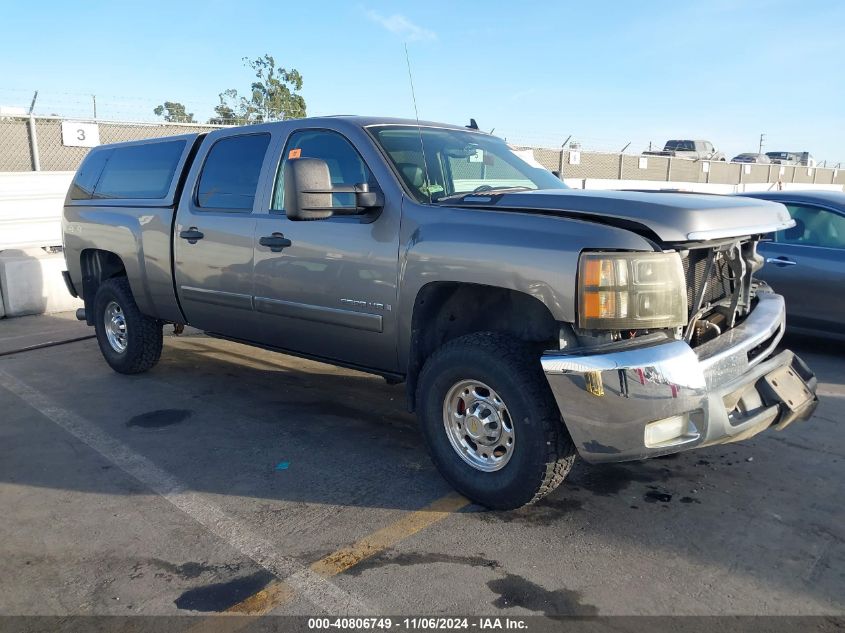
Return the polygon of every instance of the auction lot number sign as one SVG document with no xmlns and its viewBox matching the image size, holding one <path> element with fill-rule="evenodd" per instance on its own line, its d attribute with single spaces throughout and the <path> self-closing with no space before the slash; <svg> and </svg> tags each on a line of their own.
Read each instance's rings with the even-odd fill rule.
<svg viewBox="0 0 845 633">
<path fill-rule="evenodd" d="M 62 137 L 62 143 L 64 146 L 77 147 L 94 147 L 100 145 L 99 130 L 98 124 L 94 123 L 89 123 L 69 121 L 62 121 L 61 125 Z"/>
</svg>

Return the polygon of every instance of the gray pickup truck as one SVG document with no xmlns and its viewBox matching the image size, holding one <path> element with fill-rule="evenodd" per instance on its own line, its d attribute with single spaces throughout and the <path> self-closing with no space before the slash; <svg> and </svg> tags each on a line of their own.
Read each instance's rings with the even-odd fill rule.
<svg viewBox="0 0 845 633">
<path fill-rule="evenodd" d="M 667 141 L 663 149 L 658 151 L 644 151 L 642 155 L 649 155 L 671 157 L 684 158 L 694 160 L 726 161 L 726 156 L 715 148 L 711 142 L 704 140 L 676 139 Z"/>
<path fill-rule="evenodd" d="M 784 301 L 753 274 L 764 264 L 755 247 L 763 235 L 792 225 L 783 205 L 746 198 L 664 193 L 572 191 L 547 171 L 524 163 L 497 137 L 456 126 L 381 118 L 328 117 L 282 122 L 98 147 L 85 158 L 67 195 L 63 221 L 67 287 L 86 305 L 79 316 L 95 327 L 102 355 L 117 372 L 136 373 L 152 368 L 161 356 L 163 323 L 190 324 L 214 336 L 373 373 L 406 385 L 408 407 L 418 413 L 422 437 L 444 478 L 469 498 L 490 508 L 514 508 L 541 498 L 564 479 L 578 453 L 589 462 L 637 460 L 746 438 L 809 417 L 816 406 L 816 377 L 792 351 L 775 352 L 784 330 Z"/>
</svg>

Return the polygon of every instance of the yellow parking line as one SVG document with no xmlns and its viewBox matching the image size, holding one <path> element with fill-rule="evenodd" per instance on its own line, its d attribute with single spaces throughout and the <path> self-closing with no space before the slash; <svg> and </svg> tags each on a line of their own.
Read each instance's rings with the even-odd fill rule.
<svg viewBox="0 0 845 633">
<path fill-rule="evenodd" d="M 312 564 L 309 568 L 320 576 L 327 578 L 342 573 L 364 560 L 390 548 L 406 538 L 442 520 L 471 503 L 467 499 L 456 493 L 450 493 L 418 511 L 411 512 L 393 523 L 368 535 L 351 545 L 330 554 Z M 261 615 L 267 613 L 287 602 L 293 597 L 295 591 L 281 580 L 270 584 L 262 590 L 226 610 L 226 613 L 237 614 Z"/>
<path fill-rule="evenodd" d="M 391 547 L 400 541 L 443 519 L 466 506 L 470 501 L 454 492 L 420 510 L 411 513 L 391 524 L 361 539 L 349 547 L 338 550 L 311 565 L 311 570 L 324 577 L 334 576 L 352 567 L 362 561 Z"/>
</svg>

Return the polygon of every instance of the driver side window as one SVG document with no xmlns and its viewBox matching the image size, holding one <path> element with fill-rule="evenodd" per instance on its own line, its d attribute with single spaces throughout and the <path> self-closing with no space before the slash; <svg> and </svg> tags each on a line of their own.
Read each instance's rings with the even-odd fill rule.
<svg viewBox="0 0 845 633">
<path fill-rule="evenodd" d="M 786 204 L 787 208 L 796 225 L 792 228 L 776 233 L 776 241 L 780 243 L 841 249 L 845 249 L 845 217 L 824 209 L 812 206 L 793 204 Z"/>
<path fill-rule="evenodd" d="M 376 185 L 373 175 L 357 151 L 348 140 L 338 133 L 327 130 L 306 130 L 293 133 L 289 138 L 283 152 L 275 182 L 271 212 L 284 213 L 284 170 L 288 160 L 300 158 L 318 158 L 326 162 L 328 166 L 332 185 L 354 185 L 366 183 L 372 187 Z M 334 193 L 332 197 L 333 207 L 355 205 L 354 193 Z"/>
</svg>

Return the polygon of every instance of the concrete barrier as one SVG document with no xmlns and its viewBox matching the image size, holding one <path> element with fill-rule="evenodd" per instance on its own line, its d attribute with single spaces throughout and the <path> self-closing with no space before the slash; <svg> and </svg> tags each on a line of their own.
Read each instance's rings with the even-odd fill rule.
<svg viewBox="0 0 845 633">
<path fill-rule="evenodd" d="M 65 267 L 64 256 L 60 253 L 48 253 L 41 249 L 14 249 L 0 252 L 0 288 L 2 288 L 2 316 L 11 317 L 73 310 L 84 305 L 80 299 L 70 297 L 61 274 Z"/>
<path fill-rule="evenodd" d="M 73 172 L 14 172 L 0 174 L 0 251 L 11 249 L 21 249 L 46 246 L 58 246 L 62 245 L 61 226 L 61 217 L 64 199 L 73 176 Z"/>
<path fill-rule="evenodd" d="M 593 179 L 565 178 L 564 183 L 575 189 L 612 190 L 628 189 L 659 190 L 675 189 L 683 191 L 717 194 L 729 194 L 756 191 L 777 190 L 777 184 L 768 183 L 726 184 L 671 181 L 602 179 Z M 809 190 L 842 191 L 843 186 L 834 184 L 782 183 L 781 190 Z"/>
</svg>

